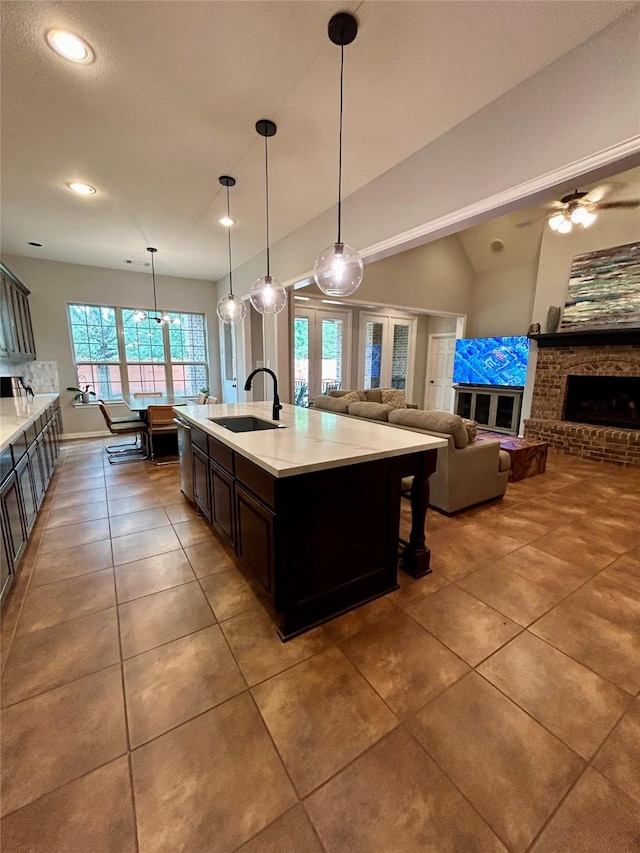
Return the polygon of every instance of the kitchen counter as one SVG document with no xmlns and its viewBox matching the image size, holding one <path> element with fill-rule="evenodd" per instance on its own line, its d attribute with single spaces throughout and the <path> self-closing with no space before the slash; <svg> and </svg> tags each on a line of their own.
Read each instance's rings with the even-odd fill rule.
<svg viewBox="0 0 640 853">
<path fill-rule="evenodd" d="M 422 451 L 433 450 L 447 445 L 445 440 L 421 433 L 398 429 L 373 421 L 346 417 L 338 414 L 284 404 L 280 416 L 281 429 L 237 433 L 212 422 L 210 418 L 250 415 L 272 422 L 272 402 L 258 402 L 252 403 L 204 405 L 188 404 L 175 410 L 179 416 L 245 457 L 277 478 L 287 477 Z"/>
<path fill-rule="evenodd" d="M 59 394 L 38 394 L 33 398 L 21 397 L 17 398 L 11 397 L 0 398 L 0 451 L 5 450 L 12 441 L 16 438 L 41 415 L 52 402 L 58 398 Z"/>
<path fill-rule="evenodd" d="M 437 449 L 447 444 L 444 439 L 322 411 L 284 405 L 278 428 L 237 434 L 209 419 L 250 415 L 272 422 L 271 402 L 201 406 L 190 404 L 175 411 L 191 428 L 191 457 L 195 504 L 219 536 L 231 547 L 276 621 L 281 638 L 285 641 L 331 618 L 396 589 L 402 479 L 413 475 L 411 497 L 412 523 L 409 543 L 403 543 L 402 568 L 417 578 L 429 572 L 430 553 L 425 541 L 425 522 L 429 493 L 428 479 L 437 466 Z"/>
</svg>

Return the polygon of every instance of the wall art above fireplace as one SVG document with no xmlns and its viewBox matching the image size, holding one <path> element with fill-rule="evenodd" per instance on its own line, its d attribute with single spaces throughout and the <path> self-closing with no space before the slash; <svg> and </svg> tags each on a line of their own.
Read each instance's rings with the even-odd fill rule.
<svg viewBox="0 0 640 853">
<path fill-rule="evenodd" d="M 592 329 L 620 329 L 640 326 L 640 241 L 576 256 L 573 260 L 565 305 L 560 330 L 562 332 Z"/>
</svg>

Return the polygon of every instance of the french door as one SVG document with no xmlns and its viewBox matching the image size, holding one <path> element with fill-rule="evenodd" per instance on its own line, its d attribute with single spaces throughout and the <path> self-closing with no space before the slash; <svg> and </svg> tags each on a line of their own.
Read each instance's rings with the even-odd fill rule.
<svg viewBox="0 0 640 853">
<path fill-rule="evenodd" d="M 294 320 L 294 390 L 293 403 L 306 407 L 313 398 L 333 389 L 345 388 L 350 380 L 351 323 L 351 312 L 347 310 L 330 310 L 322 308 L 308 307 L 301 308 L 296 305 Z"/>
<path fill-rule="evenodd" d="M 416 319 L 387 314 L 360 312 L 358 388 L 371 388 L 390 387 L 405 390 L 408 399 L 412 397 L 416 339 Z"/>
<path fill-rule="evenodd" d="M 223 402 L 228 403 L 242 402 L 246 400 L 246 395 L 244 391 L 246 354 L 245 349 L 245 320 L 241 324 L 233 325 L 220 322 L 220 344 Z"/>
</svg>

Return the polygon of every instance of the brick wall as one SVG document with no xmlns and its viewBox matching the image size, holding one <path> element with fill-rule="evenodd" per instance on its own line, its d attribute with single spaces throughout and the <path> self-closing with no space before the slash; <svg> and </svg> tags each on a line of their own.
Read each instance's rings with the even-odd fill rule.
<svg viewBox="0 0 640 853">
<path fill-rule="evenodd" d="M 532 402 L 531 417 L 525 421 L 525 437 L 545 440 L 553 447 L 578 456 L 626 465 L 640 465 L 640 430 L 631 430 L 567 422 L 562 420 L 568 375 L 640 376 L 640 346 L 636 345 L 552 347 L 539 349 Z"/>
</svg>

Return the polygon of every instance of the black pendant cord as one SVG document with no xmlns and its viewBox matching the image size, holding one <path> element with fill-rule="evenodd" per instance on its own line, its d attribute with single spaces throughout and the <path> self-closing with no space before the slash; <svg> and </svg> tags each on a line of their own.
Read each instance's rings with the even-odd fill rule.
<svg viewBox="0 0 640 853">
<path fill-rule="evenodd" d="M 154 261 L 154 254 L 152 251 L 151 255 L 152 261 L 152 278 L 153 282 L 154 300 L 154 313 L 158 313 L 157 305 L 156 290 L 155 272 Z"/>
<path fill-rule="evenodd" d="M 344 46 L 341 44 L 341 58 L 340 81 L 340 106 L 339 129 L 339 165 L 338 188 L 338 237 L 337 242 L 341 244 L 341 193 L 342 171 L 342 145 L 343 123 L 343 89 L 344 55 Z"/>
<path fill-rule="evenodd" d="M 270 244 L 269 221 L 269 191 L 268 168 L 268 149 L 267 138 L 266 134 L 264 138 L 265 144 L 265 173 L 266 217 L 266 261 L 267 277 L 270 277 Z"/>
<path fill-rule="evenodd" d="M 228 228 L 228 246 L 229 268 L 229 279 L 230 283 L 229 290 L 230 290 L 229 294 L 233 299 L 232 268 L 231 239 L 231 225 Z M 226 188 L 227 202 L 227 219 L 231 220 L 230 213 L 229 190 L 229 186 L 227 184 Z"/>
</svg>

